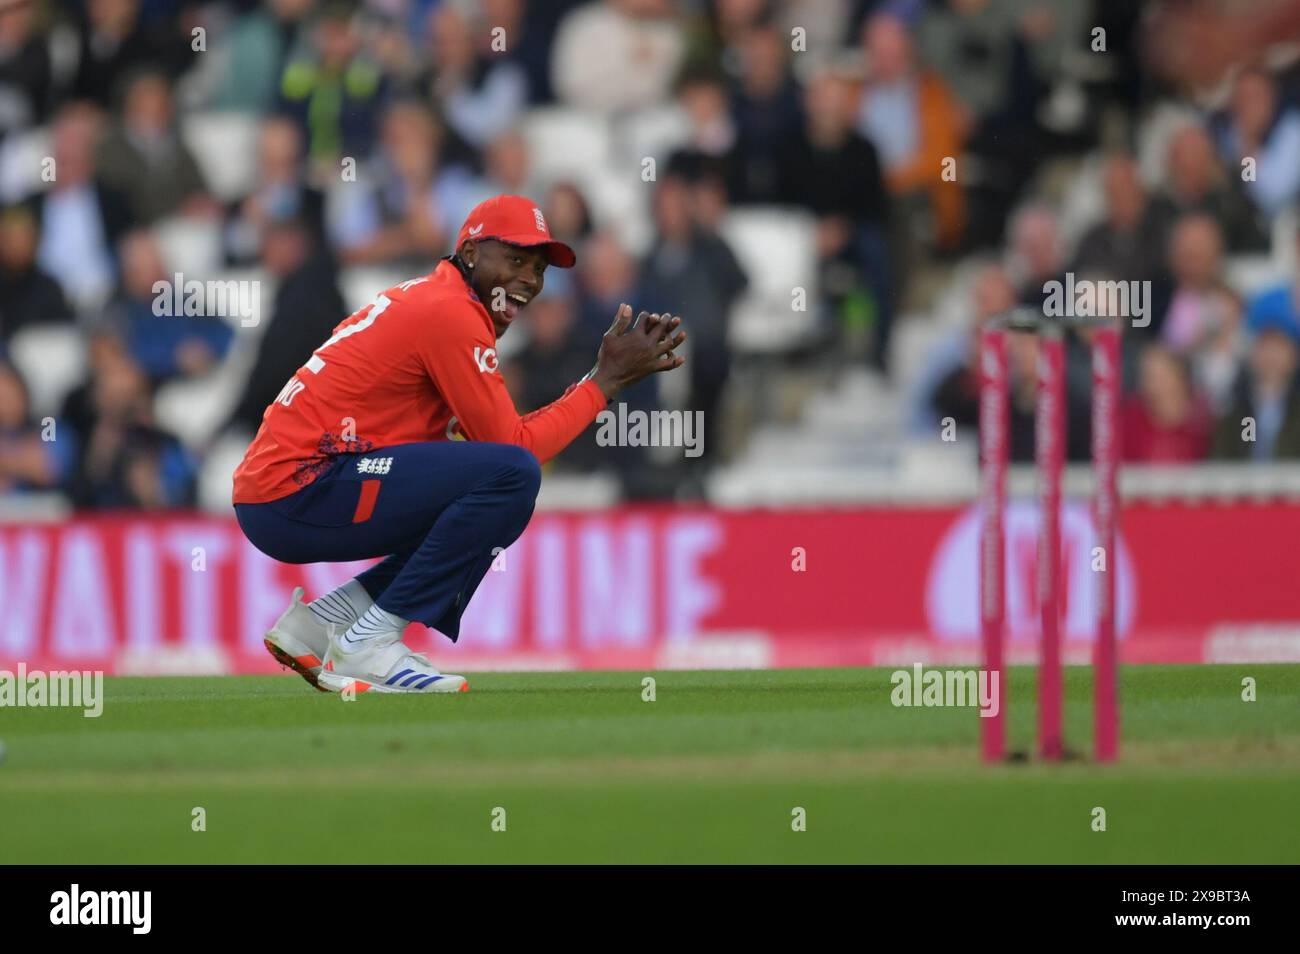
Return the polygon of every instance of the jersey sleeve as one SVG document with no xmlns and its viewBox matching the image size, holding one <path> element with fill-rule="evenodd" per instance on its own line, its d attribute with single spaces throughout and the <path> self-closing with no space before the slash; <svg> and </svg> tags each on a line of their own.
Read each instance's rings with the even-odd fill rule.
<svg viewBox="0 0 1300 954">
<path fill-rule="evenodd" d="M 453 413 L 461 431 L 468 440 L 512 444 L 526 448 L 543 464 L 554 457 L 588 427 L 607 403 L 599 387 L 591 379 L 569 387 L 561 398 L 523 417 L 516 410 L 498 366 L 494 338 L 481 314 L 468 304 L 447 309 L 444 320 L 436 323 L 437 332 L 425 336 L 419 349 L 419 358 Z"/>
</svg>

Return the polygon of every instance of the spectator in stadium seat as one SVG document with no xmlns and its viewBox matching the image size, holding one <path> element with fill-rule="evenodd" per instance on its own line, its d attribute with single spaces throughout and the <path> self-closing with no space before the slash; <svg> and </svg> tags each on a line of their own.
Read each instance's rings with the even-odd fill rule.
<svg viewBox="0 0 1300 954">
<path fill-rule="evenodd" d="M 686 70 L 695 70 L 734 62 L 738 46 L 746 34 L 755 27 L 770 23 L 791 43 L 797 38 L 802 44 L 797 60 L 822 67 L 839 55 L 846 36 L 850 35 L 849 9 L 855 0 L 784 0 L 778 3 L 771 0 L 715 0 L 708 3 L 682 5 L 690 18 L 687 30 L 689 41 Z M 880 0 L 861 0 L 875 5 Z"/>
<path fill-rule="evenodd" d="M 1194 212 L 1206 213 L 1220 224 L 1228 250 L 1234 252 L 1268 252 L 1270 237 L 1257 212 L 1242 190 L 1239 170 L 1225 172 L 1216 155 L 1211 137 L 1204 127 L 1194 122 L 1186 122 L 1170 136 L 1166 149 L 1165 166 L 1167 174 L 1162 193 L 1153 200 L 1157 213 L 1167 219 Z"/>
<path fill-rule="evenodd" d="M 1191 356 L 1193 375 L 1198 388 L 1206 397 L 1215 415 L 1220 416 L 1226 411 L 1246 353 L 1246 338 L 1243 330 L 1244 304 L 1240 295 L 1225 283 L 1210 289 L 1206 310 L 1206 333 Z"/>
<path fill-rule="evenodd" d="M 694 69 L 706 64 L 724 63 L 733 57 L 731 53 L 745 34 L 765 20 L 771 20 L 776 5 L 766 0 L 717 0 L 700 6 L 696 20 L 688 28 L 690 43 L 687 69 Z M 840 38 L 835 36 L 830 43 L 837 44 Z M 790 6 L 798 5 L 791 1 Z"/>
<path fill-rule="evenodd" d="M 421 103 L 409 100 L 395 103 L 386 110 L 382 124 L 380 150 L 365 181 L 340 185 L 344 211 L 335 219 L 330 232 L 344 264 L 398 263 L 427 272 L 430 261 L 443 254 L 460 221 L 474 204 L 483 187 L 462 165 L 443 166 L 441 159 L 444 130 Z"/>
<path fill-rule="evenodd" d="M 593 220 L 588 200 L 576 184 L 566 179 L 552 184 L 546 194 L 543 204 L 546 220 L 550 227 L 551 233 L 557 240 L 564 242 L 577 250 L 580 260 L 582 256 L 580 249 L 593 232 Z"/>
<path fill-rule="evenodd" d="M 7 361 L 0 359 L 0 495 L 25 491 L 58 488 L 68 479 L 75 457 L 75 439 L 55 420 L 52 428 L 32 421 L 27 387 L 17 370 Z"/>
<path fill-rule="evenodd" d="M 259 254 L 263 230 L 269 221 L 299 218 L 308 224 L 319 237 L 324 235 L 324 195 L 307 182 L 304 158 L 304 146 L 300 130 L 291 120 L 281 116 L 270 116 L 262 123 L 258 142 L 257 181 L 248 195 L 227 207 L 223 235 L 225 255 L 228 264 L 242 266 L 254 264 Z"/>
<path fill-rule="evenodd" d="M 621 303 L 643 302 L 647 311 L 651 309 L 658 293 L 639 287 L 636 263 L 616 234 L 608 230 L 595 232 L 586 244 L 583 257 L 576 269 L 578 320 L 577 340 L 587 340 L 604 334 L 609 326 L 609 315 L 614 314 Z M 644 446 L 597 447 L 597 459 L 619 476 L 624 494 L 631 499 L 661 497 L 672 492 L 663 469 L 655 468 Z M 657 382 L 648 378 L 620 392 L 619 401 L 629 409 L 650 412 L 660 407 Z M 584 435 L 570 447 L 588 442 Z"/>
<path fill-rule="evenodd" d="M 731 368 L 728 334 L 732 310 L 738 297 L 748 286 L 748 279 L 727 242 L 692 215 L 691 192 L 687 182 L 675 174 L 661 178 L 653 196 L 653 212 L 657 235 L 641 267 L 639 283 L 648 307 L 656 311 L 692 316 L 692 334 L 687 365 L 690 375 L 689 409 L 703 413 L 704 454 L 692 460 L 704 468 L 719 460 L 721 400 Z"/>
<path fill-rule="evenodd" d="M 481 200 L 499 194 L 518 195 L 539 195 L 543 193 L 542 184 L 533 177 L 527 140 L 516 130 L 508 130 L 489 142 L 485 155 L 483 180 L 476 184 L 474 195 Z M 472 205 L 464 209 L 465 216 L 472 209 Z"/>
<path fill-rule="evenodd" d="M 42 124 L 51 104 L 54 80 L 49 45 L 45 37 L 33 29 L 33 3 L 8 4 L 0 16 L 0 103 L 5 104 L 0 111 L 0 139 L 7 133 Z"/>
<path fill-rule="evenodd" d="M 1105 199 L 1105 218 L 1085 233 L 1077 247 L 1072 269 L 1075 273 L 1098 272 L 1113 280 L 1134 281 L 1151 281 L 1155 300 L 1152 304 L 1152 321 L 1148 334 L 1159 332 L 1159 322 L 1165 313 L 1169 294 L 1165 255 L 1169 223 L 1160 210 L 1154 208 L 1139 177 L 1136 161 L 1127 153 L 1112 153 L 1102 164 L 1102 182 Z"/>
<path fill-rule="evenodd" d="M 1195 389 L 1189 367 L 1177 353 L 1163 345 L 1152 344 L 1142 350 L 1139 366 L 1137 392 L 1123 399 L 1120 415 L 1121 452 L 1125 461 L 1155 464 L 1188 463 L 1204 459 L 1208 452 L 1213 423 L 1206 401 Z"/>
<path fill-rule="evenodd" d="M 157 282 L 164 282 L 167 290 L 161 293 L 170 309 L 173 299 L 171 288 L 176 276 L 168 273 L 153 237 L 145 230 L 129 233 L 121 242 L 122 288 L 104 312 L 104 320 L 117 330 L 127 345 L 130 356 L 154 385 L 176 377 L 197 376 L 210 370 L 224 357 L 233 338 L 233 328 L 220 316 L 156 314 L 155 302 L 160 296 L 156 289 Z"/>
<path fill-rule="evenodd" d="M 1050 84 L 1061 76 L 1062 59 L 1069 45 L 1087 32 L 1079 29 L 1087 14 L 1074 12 L 1084 4 L 1038 0 L 1013 4 L 988 0 L 952 0 L 944 4 L 929 4 L 917 28 L 917 44 L 922 59 L 940 73 L 970 122 L 964 153 L 964 177 L 968 206 L 968 246 L 989 247 L 998 243 L 1016 198 L 1055 145 L 1039 120 Z"/>
<path fill-rule="evenodd" d="M 700 228 L 708 232 L 720 234 L 728 211 L 730 207 L 725 182 L 722 177 L 706 168 L 693 176 L 683 174 L 689 185 L 692 216 Z"/>
<path fill-rule="evenodd" d="M 861 37 L 867 79 L 859 107 L 858 131 L 875 145 L 884 167 L 887 184 L 893 194 L 931 220 L 929 228 L 939 249 L 951 251 L 959 247 L 965 227 L 965 196 L 957 181 L 946 181 L 940 176 L 945 158 L 960 156 L 969 123 L 950 90 L 937 75 L 917 65 L 911 39 L 903 22 L 891 13 L 878 13 L 866 21 Z"/>
<path fill-rule="evenodd" d="M 1098 326 L 1090 323 L 1079 323 L 1070 327 L 1066 337 L 1066 386 L 1072 417 L 1069 426 L 1079 432 L 1070 436 L 1070 446 L 1080 448 L 1081 456 L 1076 459 L 1087 459 L 1091 440 L 1091 404 L 1093 369 L 1093 352 Z M 1119 376 L 1121 394 L 1129 394 L 1137 391 L 1140 372 L 1140 358 L 1149 339 L 1134 332 L 1128 321 L 1120 321 L 1116 327 L 1121 335 Z M 1088 275 L 1089 280 L 1107 281 L 1104 275 Z"/>
<path fill-rule="evenodd" d="M 659 104 L 667 98 L 684 56 L 685 42 L 681 23 L 670 0 L 605 0 L 575 8 L 560 21 L 552 52 L 552 85 L 558 99 L 567 105 L 608 115 Z"/>
<path fill-rule="evenodd" d="M 157 509 L 188 506 L 193 504 L 196 464 L 192 456 L 174 436 L 158 427 L 153 417 L 152 395 L 145 372 L 128 357 L 117 356 L 98 364 L 88 390 L 88 425 L 78 437 L 79 458 L 71 484 L 72 500 L 77 507 L 100 509 Z"/>
<path fill-rule="evenodd" d="M 391 96 L 419 96 L 413 87 L 427 65 L 428 53 L 417 48 L 427 39 L 430 11 L 428 7 L 380 0 L 364 4 L 363 17 L 364 55 L 374 68 L 385 77 Z M 414 21 L 409 26 L 404 20 Z"/>
<path fill-rule="evenodd" d="M 212 109 L 262 114 L 275 107 L 281 77 L 287 58 L 300 42 L 305 29 L 304 24 L 316 0 L 268 0 L 264 5 L 259 5 L 237 17 L 212 52 L 223 59 L 220 72 L 209 95 Z"/>
<path fill-rule="evenodd" d="M 1205 213 L 1192 213 L 1178 220 L 1171 230 L 1168 245 L 1168 268 L 1173 280 L 1173 288 L 1168 307 L 1161 321 L 1157 323 L 1163 343 L 1181 356 L 1196 350 L 1211 332 L 1215 305 L 1214 292 L 1222 283 L 1224 245 L 1222 232 L 1217 222 Z"/>
<path fill-rule="evenodd" d="M 737 126 L 730 109 L 729 94 L 725 79 L 713 69 L 700 67 L 686 70 L 678 83 L 676 102 L 684 120 L 684 140 L 676 146 L 669 158 L 669 167 L 695 178 L 705 172 L 723 178 L 729 195 L 734 196 L 742 192 L 741 171 L 737 149 Z"/>
<path fill-rule="evenodd" d="M 101 120 L 99 112 L 83 104 L 70 104 L 59 113 L 51 129 L 56 175 L 48 190 L 36 194 L 32 200 L 40 234 L 38 257 L 39 266 L 58 281 L 71 305 L 81 313 L 102 305 L 116 286 L 116 242 L 134 222 L 127 202 L 119 192 L 97 179 L 94 156 Z"/>
<path fill-rule="evenodd" d="M 740 72 L 732 86 L 730 109 L 735 122 L 736 140 L 731 156 L 733 176 L 731 200 L 735 203 L 770 203 L 778 200 L 780 193 L 780 153 L 790 139 L 803 135 L 804 118 L 799 89 L 791 74 L 789 60 L 789 36 L 781 33 L 771 21 L 764 21 L 745 32 L 735 45 Z"/>
<path fill-rule="evenodd" d="M 73 314 L 57 282 L 40 268 L 36 261 L 38 242 L 35 219 L 30 206 L 18 205 L 0 211 L 0 345 L 5 345 L 19 328 L 29 325 L 71 321 Z"/>
<path fill-rule="evenodd" d="M 786 138 L 780 153 L 779 196 L 782 202 L 803 206 L 817 216 L 816 250 L 820 266 L 820 285 L 829 307 L 845 323 L 852 301 L 869 297 L 873 344 L 870 360 L 882 371 L 886 368 L 894 305 L 894 284 L 888 245 L 890 202 L 875 147 L 854 130 L 855 92 L 845 78 L 823 70 L 809 80 L 803 93 L 807 125 L 802 134 Z"/>
<path fill-rule="evenodd" d="M 502 27 L 509 38 L 509 46 L 515 60 L 525 72 L 531 105 L 553 104 L 557 98 L 552 85 L 555 38 L 560 24 L 570 11 L 590 0 L 552 0 L 546 3 L 528 2 L 524 0 L 481 0 L 488 22 Z"/>
<path fill-rule="evenodd" d="M 574 272 L 578 283 L 579 319 L 579 335 L 602 335 L 608 329 L 609 317 L 622 303 L 634 301 L 637 291 L 636 264 L 616 234 L 608 230 L 599 230 L 589 239 L 584 259 Z"/>
<path fill-rule="evenodd" d="M 1002 313 L 1014 300 L 1014 291 L 1000 267 L 994 266 L 982 273 L 976 285 L 977 308 L 964 362 L 946 374 L 933 390 L 930 402 L 934 417 L 940 422 L 950 416 L 960 428 L 977 428 L 979 417 L 979 329 L 989 318 Z M 1009 457 L 1015 463 L 1034 460 L 1038 341 L 1037 335 L 1020 331 L 1009 331 L 1006 336 L 1010 406 Z M 1086 461 L 1090 454 L 1090 425 L 1087 395 L 1067 383 L 1066 431 L 1067 435 L 1066 459 L 1070 461 Z"/>
<path fill-rule="evenodd" d="M 84 21 L 79 24 L 76 70 L 71 87 L 72 96 L 81 100 L 89 100 L 102 107 L 108 107 L 120 84 L 131 72 L 144 68 L 161 69 L 170 78 L 178 75 L 194 57 L 189 30 L 181 28 L 173 12 L 147 23 L 140 17 L 142 0 L 86 0 Z"/>
<path fill-rule="evenodd" d="M 529 99 L 526 72 L 511 59 L 508 27 L 504 51 L 495 51 L 490 47 L 494 41 L 493 28 L 501 24 L 487 18 L 486 11 L 479 11 L 472 22 L 456 5 L 443 4 L 433 8 L 430 18 L 429 68 L 415 82 L 416 90 L 438 108 L 450 128 L 474 148 L 483 149 L 517 124 Z"/>
<path fill-rule="evenodd" d="M 1246 367 L 1239 378 L 1227 411 L 1217 424 L 1214 440 L 1214 457 L 1260 461 L 1300 458 L 1300 377 L 1296 376 L 1300 350 L 1300 325 L 1296 321 L 1293 304 L 1289 311 L 1256 302 L 1251 309 L 1247 325 L 1252 336 Z"/>
<path fill-rule="evenodd" d="M 1049 282 L 1063 280 L 1066 268 L 1064 248 L 1055 211 L 1045 203 L 1033 202 L 1022 207 L 1011 216 L 1008 227 L 1008 244 L 1005 255 L 1007 272 L 1015 286 L 1017 302 L 1022 306 L 1040 310 L 1048 294 L 1046 287 Z"/>
<path fill-rule="evenodd" d="M 923 60 L 932 65 L 972 117 L 982 119 L 998 113 L 1010 99 L 1012 74 L 1010 66 L 1016 37 L 1015 13 L 1008 5 L 982 0 L 952 0 L 944 4 L 928 6 L 921 18 L 916 31 L 917 48 Z"/>
<path fill-rule="evenodd" d="M 1249 300 L 1246 315 L 1247 330 L 1252 333 L 1258 328 L 1275 326 L 1287 330 L 1294 328 L 1300 329 L 1300 277 L 1293 277 L 1290 281 L 1261 290 Z M 1292 237 L 1295 244 L 1295 255 L 1300 256 L 1300 226 Z"/>
<path fill-rule="evenodd" d="M 621 303 L 650 302 L 653 294 L 639 288 L 636 263 L 616 234 L 605 229 L 594 233 L 584 249 L 584 257 L 576 269 L 579 341 L 604 334 L 609 326 L 609 315 L 614 314 Z M 650 473 L 648 460 L 643 447 L 599 448 L 602 463 L 619 473 L 625 493 L 632 497 L 655 496 L 660 475 Z M 631 410 L 653 411 L 659 407 L 657 382 L 649 378 L 621 391 L 619 398 Z"/>
<path fill-rule="evenodd" d="M 1244 185 L 1247 195 L 1262 213 L 1271 219 L 1300 196 L 1300 111 L 1284 104 L 1274 77 L 1266 69 L 1255 68 L 1244 71 L 1237 77 L 1226 113 L 1215 118 L 1219 150 L 1233 175 L 1242 176 L 1243 159 L 1254 159 L 1254 179 L 1245 179 Z"/>
<path fill-rule="evenodd" d="M 264 410 L 274 401 L 285 384 L 319 346 L 329 338 L 334 328 L 348 313 L 338 286 L 336 266 L 327 251 L 319 246 L 309 225 L 297 219 L 269 223 L 264 233 L 261 263 L 277 283 L 268 323 L 241 398 L 225 426 L 236 428 L 251 436 L 259 428 Z"/>
<path fill-rule="evenodd" d="M 166 77 L 159 72 L 143 72 L 132 77 L 125 86 L 120 120 L 110 131 L 100 147 L 98 158 L 99 173 L 105 183 L 126 197 L 132 216 L 141 223 L 150 223 L 173 214 L 216 214 L 217 206 L 207 193 L 205 181 L 196 160 L 182 140 L 175 122 L 173 102 Z"/>
<path fill-rule="evenodd" d="M 580 343 L 583 339 L 574 333 L 578 319 L 573 280 L 567 273 L 557 269 L 547 273 L 545 293 L 529 306 L 528 343 L 518 357 L 503 364 L 503 372 L 519 407 L 525 411 L 530 411 L 544 406 L 589 371 L 592 361 L 590 349 Z M 594 427 L 575 440 L 564 453 L 550 463 L 548 467 L 565 470 L 574 469 L 588 471 L 609 462 L 607 455 L 594 441 Z"/>
<path fill-rule="evenodd" d="M 92 384 L 111 364 L 131 361 L 126 345 L 116 330 L 107 323 L 91 324 L 87 331 L 87 372 L 85 378 L 65 396 L 59 418 L 70 425 L 74 434 L 87 434 L 92 429 L 95 414 L 93 406 Z"/>
<path fill-rule="evenodd" d="M 976 382 L 968 373 L 977 364 L 979 331 L 990 318 L 1008 312 L 1016 303 L 1016 290 L 1005 267 L 999 264 L 990 264 L 981 268 L 959 298 L 963 308 L 971 308 L 960 328 L 949 332 L 929 351 L 909 386 L 909 429 L 919 436 L 934 436 L 943 417 L 953 415 L 958 425 L 974 427 L 977 421 L 977 397 L 967 389 Z"/>
<path fill-rule="evenodd" d="M 310 49 L 292 55 L 281 78 L 278 109 L 293 117 L 304 131 L 313 172 L 328 181 L 338 181 L 341 157 L 351 157 L 359 162 L 369 157 L 389 84 L 381 70 L 364 55 L 362 40 L 348 4 L 330 1 L 312 27 Z"/>
</svg>

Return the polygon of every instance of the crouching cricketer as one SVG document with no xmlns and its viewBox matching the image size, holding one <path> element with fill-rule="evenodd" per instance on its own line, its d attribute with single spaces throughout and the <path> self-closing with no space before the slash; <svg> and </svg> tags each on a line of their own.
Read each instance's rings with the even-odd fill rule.
<svg viewBox="0 0 1300 954">
<path fill-rule="evenodd" d="M 505 195 L 486 200 L 472 211 L 459 232 L 456 249 L 428 275 L 401 282 L 343 321 L 298 370 L 265 412 L 259 430 L 234 475 L 233 503 L 242 531 L 258 549 L 277 560 L 294 564 L 384 559 L 332 592 L 305 604 L 299 587 L 264 641 L 269 653 L 323 691 L 450 692 L 468 690 L 464 677 L 440 673 L 425 655 L 412 652 L 400 638 L 409 621 L 419 621 L 456 641 L 462 615 L 495 555 L 518 539 L 532 516 L 543 464 L 573 441 L 620 390 L 652 374 L 680 367 L 684 359 L 673 351 L 686 340 L 677 316 L 640 313 L 623 304 L 603 338 L 593 370 L 551 404 L 520 417 L 499 372 L 495 342 L 542 290 L 547 265 L 568 268 L 576 264 L 573 249 L 553 239 L 542 213 L 529 198 Z"/>
</svg>

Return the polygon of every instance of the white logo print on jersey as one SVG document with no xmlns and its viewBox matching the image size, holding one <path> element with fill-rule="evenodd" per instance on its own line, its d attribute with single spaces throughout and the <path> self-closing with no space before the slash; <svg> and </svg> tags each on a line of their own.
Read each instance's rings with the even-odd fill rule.
<svg viewBox="0 0 1300 954">
<path fill-rule="evenodd" d="M 358 461 L 358 473 L 377 475 L 381 476 L 389 473 L 393 460 L 392 456 L 383 458 L 364 458 Z"/>
<path fill-rule="evenodd" d="M 489 348 L 476 347 L 474 350 L 474 358 L 480 372 L 496 372 L 498 369 L 498 361 L 495 349 Z"/>
</svg>

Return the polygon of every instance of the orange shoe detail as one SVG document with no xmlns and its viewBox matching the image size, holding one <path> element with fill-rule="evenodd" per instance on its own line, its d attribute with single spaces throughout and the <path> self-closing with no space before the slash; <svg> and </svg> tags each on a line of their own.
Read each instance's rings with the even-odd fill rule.
<svg viewBox="0 0 1300 954">
<path fill-rule="evenodd" d="M 298 673 L 314 688 L 321 692 L 327 692 L 328 690 L 319 685 L 317 676 L 312 670 L 312 666 L 319 665 L 319 661 L 313 656 L 294 657 L 285 652 L 275 645 L 268 639 L 264 639 L 264 646 L 271 655 L 282 667 L 290 669 Z"/>
</svg>

